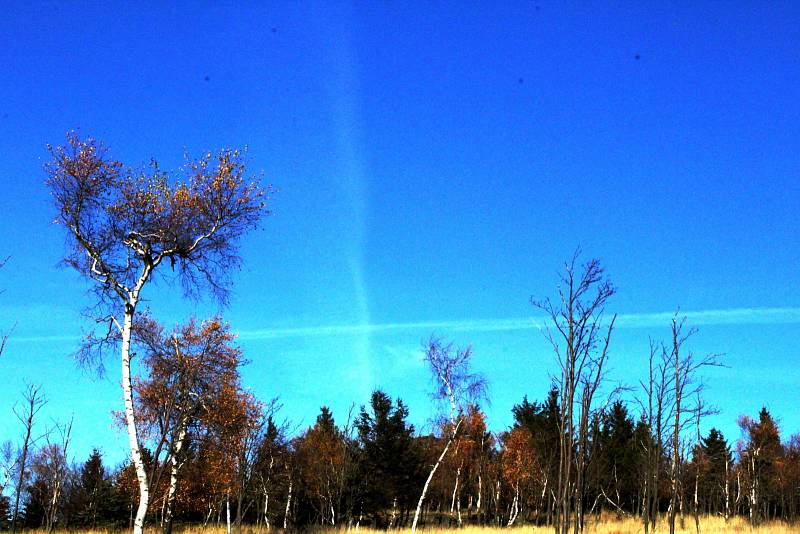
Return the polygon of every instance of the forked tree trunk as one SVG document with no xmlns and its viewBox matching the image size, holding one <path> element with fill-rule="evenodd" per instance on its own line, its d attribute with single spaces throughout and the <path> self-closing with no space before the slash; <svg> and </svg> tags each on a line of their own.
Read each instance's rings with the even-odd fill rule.
<svg viewBox="0 0 800 534">
<path fill-rule="evenodd" d="M 174 509 L 178 479 L 178 474 L 180 467 L 180 456 L 182 452 L 187 431 L 185 422 L 184 420 L 179 431 L 171 457 L 170 476 L 170 481 L 164 514 L 162 534 L 171 534 L 174 513 Z"/>
<path fill-rule="evenodd" d="M 509 518 L 506 527 L 512 527 L 519 513 L 519 486 L 518 482 L 515 486 L 515 491 L 514 496 L 509 514 Z"/>
</svg>

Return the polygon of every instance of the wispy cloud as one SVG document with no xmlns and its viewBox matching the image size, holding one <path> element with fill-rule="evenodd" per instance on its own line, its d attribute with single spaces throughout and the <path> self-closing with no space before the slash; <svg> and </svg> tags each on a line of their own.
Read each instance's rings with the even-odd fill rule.
<svg viewBox="0 0 800 534">
<path fill-rule="evenodd" d="M 540 316 L 496 319 L 451 320 L 365 324 L 348 324 L 282 328 L 270 328 L 238 331 L 239 340 L 264 340 L 285 338 L 354 336 L 398 332 L 490 332 L 519 331 L 544 328 L 546 324 L 545 318 Z M 743 308 L 685 311 L 678 312 L 680 317 L 685 317 L 691 326 L 725 325 L 800 324 L 800 307 L 785 307 L 781 308 Z M 615 324 L 617 328 L 628 329 L 668 327 L 674 311 L 619 314 Z M 13 336 L 10 341 L 17 343 L 47 343 L 73 341 L 80 341 L 80 336 L 63 335 Z"/>
<path fill-rule="evenodd" d="M 239 332 L 239 338 L 245 340 L 260 340 L 297 337 L 321 337 L 348 336 L 405 331 L 489 332 L 541 329 L 547 325 L 544 317 L 516 317 L 518 318 L 431 321 L 348 325 L 327 325 L 304 327 L 249 330 Z M 679 317 L 687 317 L 687 322 L 693 326 L 716 325 L 777 324 L 793 324 L 800 323 L 800 308 L 736 308 L 679 312 Z M 618 314 L 616 327 L 625 329 L 666 327 L 674 314 L 672 310 L 665 312 Z"/>
</svg>

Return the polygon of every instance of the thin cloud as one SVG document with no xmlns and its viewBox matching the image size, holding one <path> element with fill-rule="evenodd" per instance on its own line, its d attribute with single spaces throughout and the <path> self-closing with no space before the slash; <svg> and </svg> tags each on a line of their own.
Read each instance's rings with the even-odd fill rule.
<svg viewBox="0 0 800 534">
<path fill-rule="evenodd" d="M 540 316 L 499 319 L 484 319 L 338 325 L 247 330 L 239 331 L 238 336 L 239 340 L 264 340 L 285 338 L 359 336 L 384 333 L 416 331 L 428 332 L 435 331 L 460 332 L 491 332 L 520 331 L 546 328 L 546 319 Z M 744 308 L 705 310 L 679 312 L 679 317 L 686 317 L 690 326 L 782 324 L 800 324 L 800 307 L 785 307 L 781 308 Z M 615 328 L 630 329 L 667 327 L 674 314 L 673 310 L 664 312 L 619 314 L 615 324 Z M 13 336 L 8 343 L 38 343 L 75 342 L 81 340 L 79 335 L 44 335 L 42 336 Z"/>
<path fill-rule="evenodd" d="M 352 325 L 325 325 L 313 327 L 306 327 L 248 330 L 239 332 L 239 339 L 248 340 L 261 340 L 300 337 L 321 337 L 348 336 L 405 331 L 431 331 L 444 330 L 452 332 L 496 332 L 541 329 L 547 325 L 544 317 L 521 317 L 519 318 L 390 323 Z M 680 317 L 686 317 L 691 326 L 722 325 L 769 324 L 800 324 L 800 308 L 737 308 L 678 312 Z M 617 328 L 629 329 L 663 327 L 669 325 L 674 312 L 619 314 L 615 324 Z"/>
</svg>

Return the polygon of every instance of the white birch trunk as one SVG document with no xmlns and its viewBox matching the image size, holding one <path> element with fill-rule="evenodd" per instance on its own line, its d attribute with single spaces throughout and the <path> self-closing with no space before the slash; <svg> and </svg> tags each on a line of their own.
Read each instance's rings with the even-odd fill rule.
<svg viewBox="0 0 800 534">
<path fill-rule="evenodd" d="M 287 501 L 285 509 L 284 521 L 283 525 L 283 529 L 286 530 L 288 526 L 289 515 L 292 496 L 292 492 L 293 482 L 291 477 L 289 481 Z"/>
<path fill-rule="evenodd" d="M 757 521 L 757 509 L 758 493 L 757 489 L 758 481 L 755 464 L 758 453 L 758 449 L 756 449 L 755 453 L 751 453 L 749 458 L 751 476 L 750 493 L 750 508 L 749 512 L 751 525 L 755 525 Z"/>
<path fill-rule="evenodd" d="M 451 437 L 448 441 L 444 449 L 431 470 L 424 485 L 415 513 L 414 520 L 413 518 L 411 533 L 415 534 L 423 503 L 431 481 L 434 475 L 447 453 L 455 438 Z M 453 437 L 456 434 L 461 423 L 460 419 L 454 430 Z"/>
<path fill-rule="evenodd" d="M 481 508 L 482 486 L 482 477 L 479 473 L 478 478 L 478 492 L 476 504 L 476 511 L 479 515 L 480 514 Z"/>
<path fill-rule="evenodd" d="M 226 496 L 226 530 L 227 534 L 231 534 L 231 524 L 230 501 L 230 496 L 228 493 Z"/>
<path fill-rule="evenodd" d="M 170 462 L 170 481 L 163 520 L 162 522 L 171 523 L 174 512 L 174 506 L 178 480 L 178 475 L 180 467 L 180 457 L 187 433 L 186 422 L 184 419 L 181 424 L 171 457 Z"/>
<path fill-rule="evenodd" d="M 515 492 L 514 497 L 509 514 L 509 519 L 506 527 L 512 527 L 518 515 L 519 505 L 519 484 L 515 484 Z"/>
<path fill-rule="evenodd" d="M 500 509 L 500 495 L 501 487 L 499 479 L 496 483 L 495 500 L 495 514 L 497 518 L 498 522 L 498 526 L 500 526 L 500 516 L 501 518 Z"/>
<path fill-rule="evenodd" d="M 460 465 L 456 472 L 455 482 L 452 494 L 450 513 L 453 514 L 455 510 L 456 497 L 457 497 L 461 469 Z"/>
<path fill-rule="evenodd" d="M 122 381 L 126 426 L 131 453 L 131 458 L 136 470 L 140 494 L 139 503 L 134 521 L 133 534 L 143 534 L 143 528 L 149 502 L 149 489 L 147 477 L 139 445 L 134 411 L 130 361 L 130 354 L 131 336 L 133 317 L 137 302 L 135 297 L 131 297 L 130 301 L 126 303 L 122 335 L 121 358 L 122 362 Z"/>
<path fill-rule="evenodd" d="M 725 469 L 725 482 L 724 486 L 725 502 L 724 518 L 726 523 L 728 522 L 730 515 L 730 504 L 729 481 L 729 461 L 726 456 Z"/>
</svg>

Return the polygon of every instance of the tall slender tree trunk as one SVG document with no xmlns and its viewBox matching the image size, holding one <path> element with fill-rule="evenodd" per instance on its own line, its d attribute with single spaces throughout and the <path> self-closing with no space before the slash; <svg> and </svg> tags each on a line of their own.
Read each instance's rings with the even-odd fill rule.
<svg viewBox="0 0 800 534">
<path fill-rule="evenodd" d="M 121 358 L 122 362 L 122 381 L 126 426 L 131 453 L 131 458 L 136 470 L 140 496 L 133 527 L 133 534 L 142 534 L 149 502 L 149 488 L 147 476 L 139 444 L 134 411 L 130 359 L 131 338 L 133 318 L 137 303 L 137 296 L 132 296 L 126 304 L 122 332 Z"/>
<path fill-rule="evenodd" d="M 411 532 L 415 534 L 418 521 L 422 511 L 422 507 L 431 481 L 435 473 L 442 462 L 453 442 L 463 419 L 460 419 L 455 426 L 452 436 L 448 440 L 443 450 L 430 472 L 423 487 L 414 516 Z"/>
<path fill-rule="evenodd" d="M 679 505 L 678 500 L 679 452 L 680 421 L 682 393 L 680 368 L 679 345 L 675 323 L 673 319 L 673 335 L 674 369 L 675 407 L 674 422 L 672 441 L 672 458 L 670 479 L 671 485 L 671 495 L 669 513 L 669 530 L 670 534 L 675 534 L 675 521 L 677 510 Z M 680 504 L 682 510 L 682 500 Z"/>
<path fill-rule="evenodd" d="M 453 515 L 458 495 L 459 484 L 460 480 L 461 467 L 460 465 L 457 469 L 452 495 L 451 501 L 450 514 Z"/>
<path fill-rule="evenodd" d="M 15 414 L 25 427 L 25 435 L 22 448 L 17 466 L 19 472 L 14 495 L 15 500 L 10 529 L 12 534 L 16 533 L 17 523 L 19 516 L 21 495 L 24 489 L 25 483 L 25 477 L 29 452 L 33 444 L 31 438 L 34 420 L 37 413 L 46 402 L 39 394 L 39 386 L 29 385 L 24 394 L 28 412 L 21 415 L 14 410 Z"/>
<path fill-rule="evenodd" d="M 269 494 L 266 490 L 264 493 L 265 501 L 264 499 L 263 518 L 264 523 L 268 531 L 270 530 L 270 522 L 268 513 L 269 505 Z"/>
<path fill-rule="evenodd" d="M 519 513 L 519 486 L 518 482 L 515 486 L 515 491 L 514 496 L 509 514 L 509 518 L 506 527 L 512 527 Z"/>
<path fill-rule="evenodd" d="M 724 518 L 727 525 L 730 515 L 730 508 L 729 475 L 729 464 L 730 462 L 726 453 L 725 468 L 725 478 L 724 489 L 725 501 Z"/>
<path fill-rule="evenodd" d="M 283 526 L 283 530 L 287 530 L 288 525 L 289 521 L 290 511 L 292 496 L 293 481 L 291 477 L 289 479 L 288 493 L 286 505 L 285 510 Z"/>
<path fill-rule="evenodd" d="M 162 534 L 171 534 L 172 528 L 178 480 L 178 476 L 181 463 L 180 459 L 187 431 L 185 421 L 183 421 L 179 430 L 170 461 L 170 481 L 164 514 Z"/>
<path fill-rule="evenodd" d="M 230 495 L 228 492 L 226 495 L 226 533 L 231 534 L 232 529 L 231 528 L 231 518 L 230 499 Z"/>
<path fill-rule="evenodd" d="M 11 534 L 15 534 L 19 511 L 20 500 L 25 480 L 25 473 L 27 466 L 27 459 L 32 426 L 33 415 L 33 410 L 31 410 L 31 414 L 28 419 L 28 423 L 18 466 L 19 470 L 19 474 L 17 486 L 15 489 L 15 501 L 10 530 Z"/>
<path fill-rule="evenodd" d="M 699 506 L 699 466 L 695 475 L 695 482 L 693 504 L 694 517 L 695 521 L 696 533 L 700 534 L 700 529 Z"/>
</svg>

